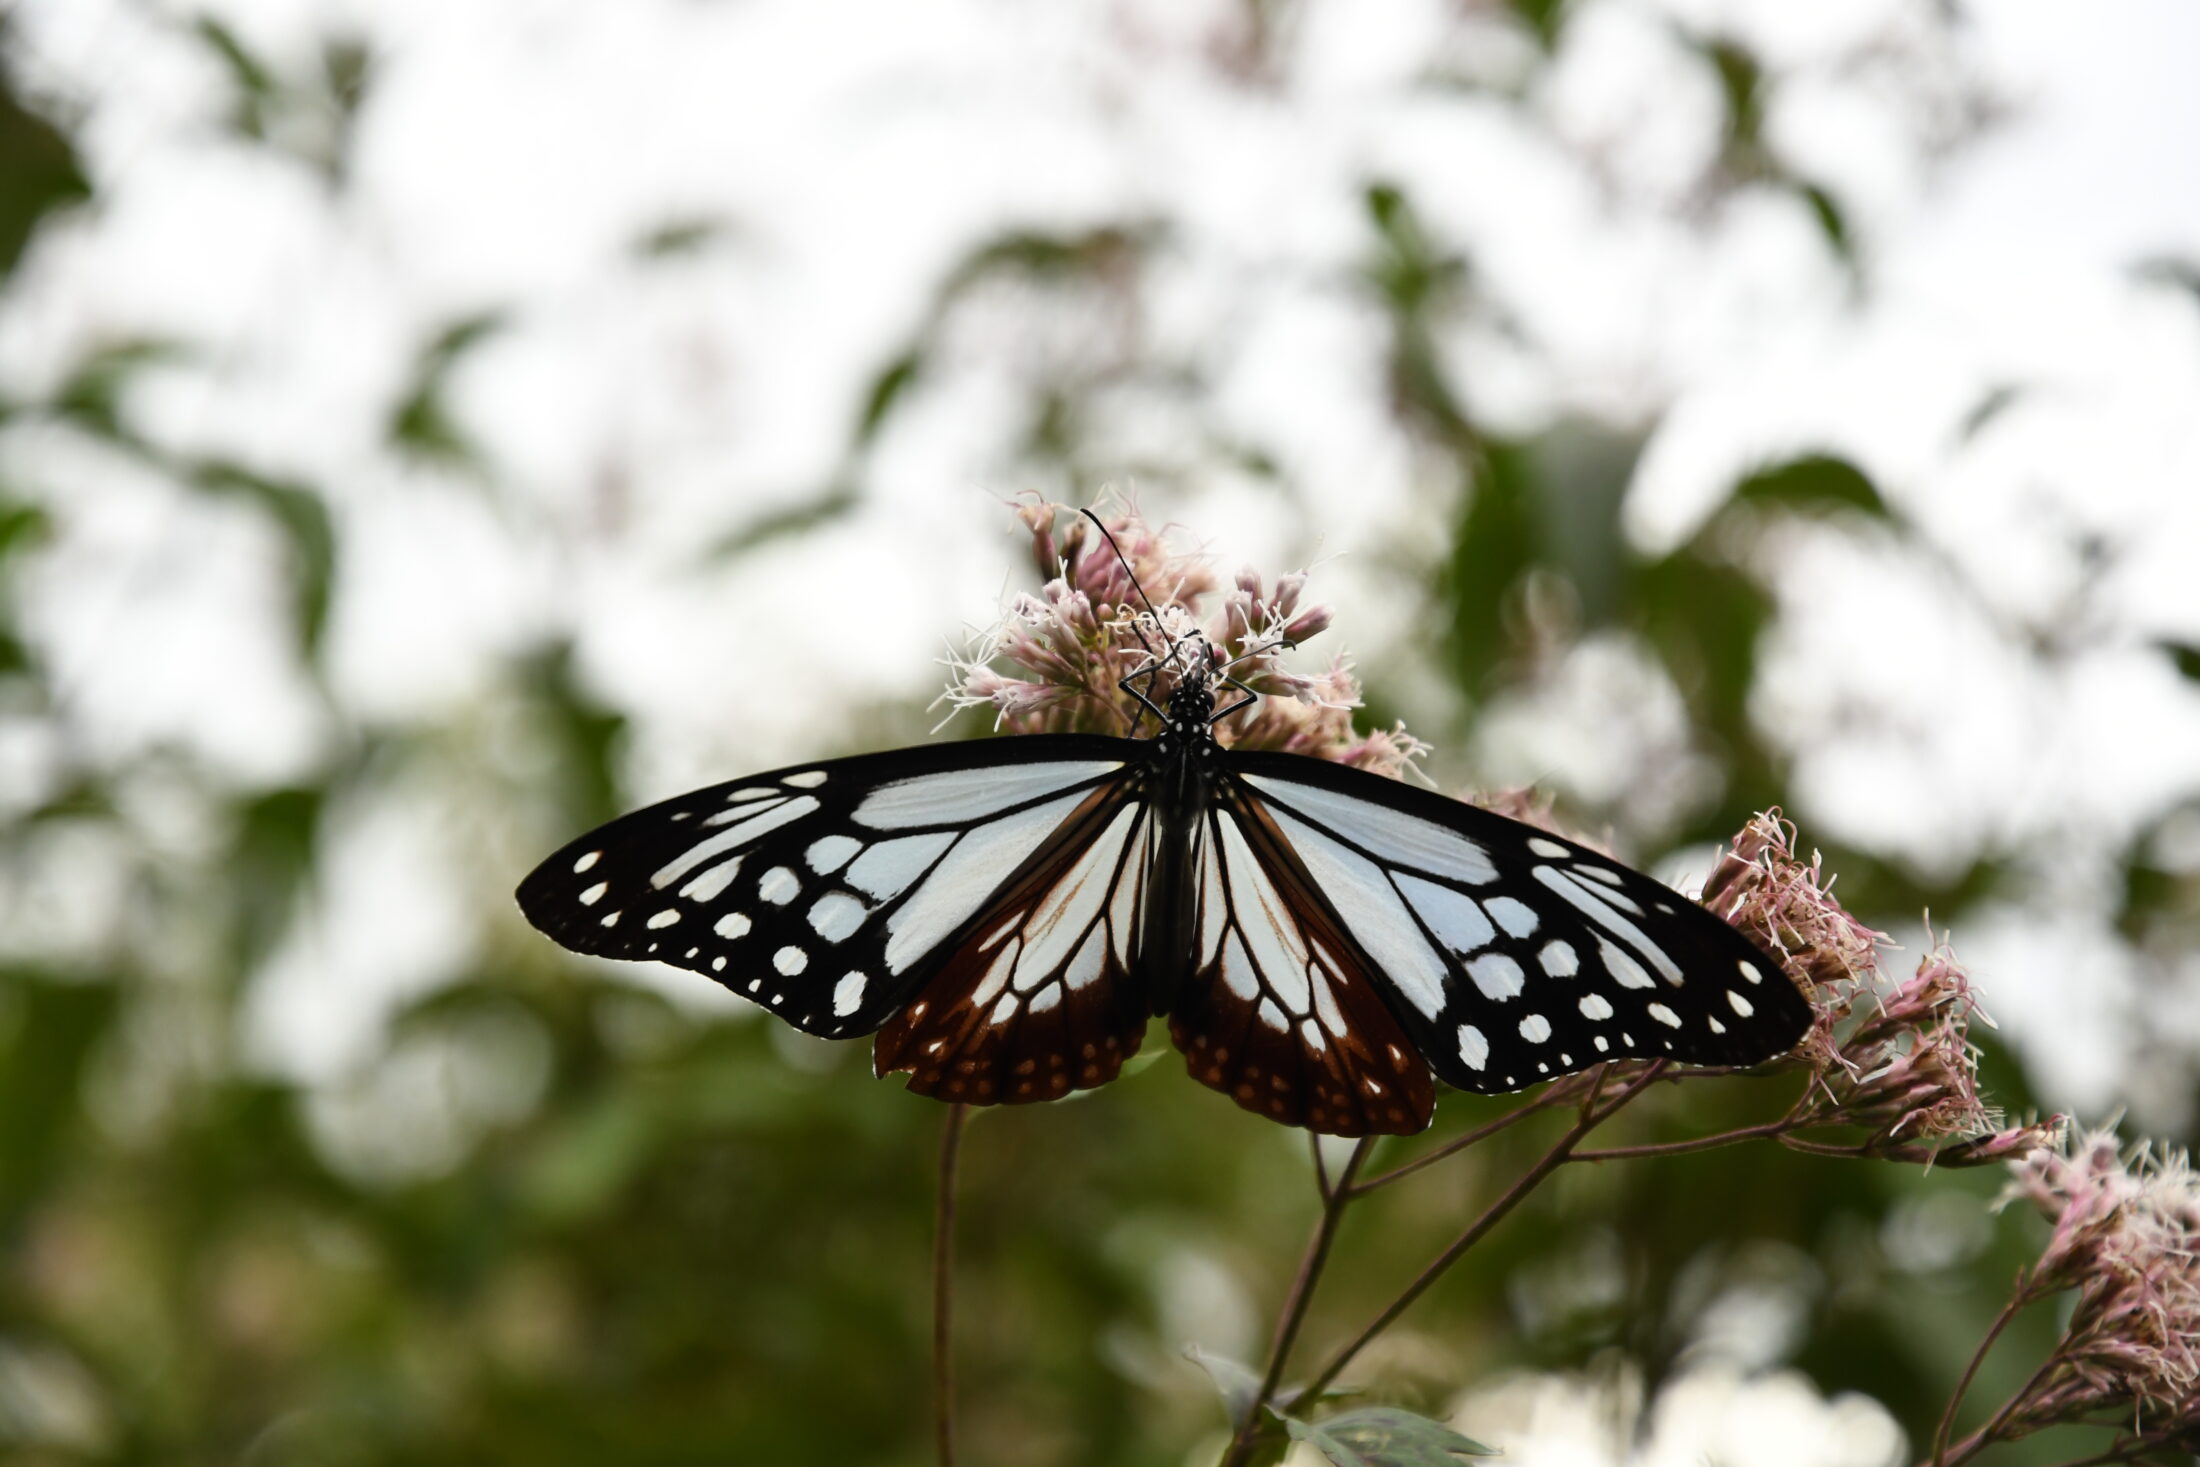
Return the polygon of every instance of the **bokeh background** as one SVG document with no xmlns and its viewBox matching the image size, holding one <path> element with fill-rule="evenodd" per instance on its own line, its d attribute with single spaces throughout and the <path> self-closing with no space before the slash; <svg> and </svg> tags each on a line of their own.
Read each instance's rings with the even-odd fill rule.
<svg viewBox="0 0 2200 1467">
<path fill-rule="evenodd" d="M 944 654 L 1032 580 L 1005 497 L 1128 493 L 1228 569 L 1302 566 L 1366 678 L 1372 721 L 1406 720 L 1447 790 L 1539 782 L 1640 861 L 1685 881 L 1754 808 L 1785 806 L 1859 912 L 1917 950 L 1927 910 L 1973 968 L 1994 1017 L 1987 1081 L 2014 1114 L 2055 1109 L 2184 1142 L 2200 1117 L 2200 160 L 2200 13 L 2185 5 L 1674 0 L 933 0 L 21 0 L 5 9 L 0 188 L 0 1456 L 23 1463 L 925 1462 L 927 1255 L 936 1106 L 869 1078 L 865 1050 L 792 1036 L 695 977 L 577 961 L 524 928 L 508 891 L 539 854 L 617 810 L 743 770 L 927 737 Z M 2028 1219 L 1988 1213 L 1994 1176 L 1815 1160 L 1766 1148 L 1565 1174 L 1365 1358 L 1364 1381 L 1543 1464 L 1908 1462 L 2029 1245 Z M 1184 1344 L 1254 1356 L 1313 1208 L 1305 1141 L 1237 1111 L 1164 1058 L 1095 1096 L 973 1122 L 964 1174 L 963 1415 L 971 1462 L 1159 1465 L 1213 1460 L 1223 1421 Z M 1356 1325 L 1536 1143 L 1515 1137 L 1359 1209 L 1309 1329 L 1317 1345 Z M 1778 1109 L 1787 1089 L 1730 1081 L 1662 1095 L 1628 1119 L 1637 1140 L 1686 1135 Z M 1981 1381 L 1989 1404 L 2030 1368 L 2052 1321 L 2027 1319 Z M 1440 1134 L 1497 1111 L 1450 1097 Z"/>
</svg>

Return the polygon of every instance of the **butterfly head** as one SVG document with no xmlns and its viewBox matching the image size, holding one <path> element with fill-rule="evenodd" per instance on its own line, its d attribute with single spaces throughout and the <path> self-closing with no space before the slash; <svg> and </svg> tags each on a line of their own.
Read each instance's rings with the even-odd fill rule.
<svg viewBox="0 0 2200 1467">
<path fill-rule="evenodd" d="M 1193 632 L 1172 650 L 1172 660 L 1178 661 L 1180 671 L 1167 699 L 1168 723 L 1179 733 L 1190 734 L 1208 727 L 1213 720 L 1215 705 L 1213 678 L 1213 661 L 1205 636 Z"/>
</svg>

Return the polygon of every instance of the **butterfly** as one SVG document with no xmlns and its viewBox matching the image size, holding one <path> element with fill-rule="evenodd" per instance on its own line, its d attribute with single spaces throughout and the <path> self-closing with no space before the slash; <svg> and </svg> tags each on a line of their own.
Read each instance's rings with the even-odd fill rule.
<svg viewBox="0 0 2200 1467">
<path fill-rule="evenodd" d="M 803 1031 L 835 1040 L 873 1034 L 875 1072 L 909 1071 L 912 1091 L 974 1105 L 1046 1101 L 1113 1080 L 1140 1046 L 1150 1017 L 1163 1014 L 1193 1077 L 1261 1116 L 1333 1135 L 1414 1134 L 1432 1120 L 1435 1079 L 1475 1093 L 1508 1092 L 1622 1057 L 1747 1067 L 1792 1048 L 1812 1018 L 1802 991 L 1747 937 L 1658 881 L 1554 834 L 1386 777 L 1308 756 L 1224 747 L 1214 728 L 1257 698 L 1196 631 L 1170 640 L 1122 685 L 1160 724 L 1151 737 L 1037 734 L 902 749 L 789 767 L 681 795 L 610 822 L 551 855 L 517 889 L 523 914 L 546 935 L 581 954 L 663 962 L 703 973 Z M 1164 672 L 1174 680 L 1163 705 L 1150 696 Z"/>
</svg>

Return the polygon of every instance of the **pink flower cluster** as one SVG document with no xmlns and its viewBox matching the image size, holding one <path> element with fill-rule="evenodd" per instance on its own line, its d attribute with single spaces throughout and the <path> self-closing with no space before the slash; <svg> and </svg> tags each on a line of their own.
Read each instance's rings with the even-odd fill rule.
<svg viewBox="0 0 2200 1467">
<path fill-rule="evenodd" d="M 2098 1130 L 2071 1137 L 2064 1145 L 2039 1149 L 2014 1164 L 2009 1200 L 2029 1200 L 2049 1220 L 2052 1234 L 2025 1282 L 2026 1299 L 2075 1290 L 2066 1330 L 2052 1357 L 2004 1414 L 2015 1432 L 2108 1411 L 2138 1414 L 2128 1424 L 2151 1439 L 2200 1432 L 2200 1184 L 2182 1152 L 2122 1147 L 2111 1130 Z"/>
<path fill-rule="evenodd" d="M 1860 923 L 1836 900 L 1816 852 L 1807 863 L 1795 854 L 1793 827 L 1772 810 L 1754 817 L 1715 869 L 1702 897 L 1704 904 L 1775 956 L 1813 1002 L 1815 1022 L 1794 1056 L 1814 1072 L 1814 1082 L 1789 1118 L 1796 1127 L 1845 1126 L 1867 1133 L 1856 1152 L 1949 1165 L 1978 1165 L 2024 1154 L 2061 1136 L 2063 1118 L 2003 1129 L 2000 1115 L 1980 1095 L 1970 1022 L 1983 1017 L 1968 974 L 1943 943 L 1926 954 L 1911 977 L 1895 983 L 1885 978 L 1879 958 L 1885 935 Z"/>
<path fill-rule="evenodd" d="M 955 707 L 992 707 L 999 727 L 1018 733 L 1077 731 L 1129 735 L 1143 712 L 1120 684 L 1191 633 L 1204 632 L 1211 662 L 1262 695 L 1258 704 L 1216 726 L 1223 744 L 1306 754 L 1396 776 L 1425 748 L 1402 728 L 1360 734 L 1352 722 L 1361 701 L 1359 683 L 1341 656 L 1312 676 L 1285 668 L 1279 654 L 1328 628 L 1331 609 L 1305 601 L 1306 573 L 1285 574 L 1271 585 L 1248 567 L 1225 588 L 1200 554 L 1176 551 L 1132 509 L 1102 517 L 1153 609 L 1141 601 L 1115 551 L 1082 514 L 1032 498 L 1014 506 L 1030 536 L 1032 558 L 1045 581 L 1039 593 L 1018 595 L 998 625 L 966 656 L 954 660 L 946 700 Z M 1162 703 L 1193 643 L 1183 643 L 1164 663 L 1150 697 Z"/>
</svg>

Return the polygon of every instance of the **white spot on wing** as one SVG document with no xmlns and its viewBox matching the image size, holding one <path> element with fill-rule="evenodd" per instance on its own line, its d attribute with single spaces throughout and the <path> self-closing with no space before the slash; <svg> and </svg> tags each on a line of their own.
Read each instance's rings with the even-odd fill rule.
<svg viewBox="0 0 2200 1467">
<path fill-rule="evenodd" d="M 1311 1017 L 1302 1021 L 1300 1025 L 1300 1032 L 1304 1043 L 1317 1054 L 1324 1052 L 1326 1048 L 1326 1040 L 1319 1025 Z"/>
<path fill-rule="evenodd" d="M 1236 820 L 1224 820 L 1221 825 L 1221 856 L 1235 909 L 1238 930 L 1269 991 L 1295 1016 L 1310 1013 L 1311 1001 L 1304 969 L 1308 959 L 1293 916 L 1251 850 Z"/>
<path fill-rule="evenodd" d="M 651 915 L 646 925 L 652 930 L 666 928 L 678 922 L 682 914 L 678 909 L 668 908 Z"/>
<path fill-rule="evenodd" d="M 1607 968 L 1622 987 L 1634 989 L 1655 988 L 1655 981 L 1646 970 L 1627 953 L 1605 938 L 1599 938 L 1599 953 Z"/>
<path fill-rule="evenodd" d="M 1262 1025 L 1280 1032 L 1286 1032 L 1291 1025 L 1282 1011 L 1269 999 L 1263 998 L 1258 1007 L 1257 1016 Z"/>
<path fill-rule="evenodd" d="M 1106 948 L 1103 929 L 1096 925 L 1070 963 L 1063 976 L 1070 990 L 1080 990 L 1099 979 L 1104 971 Z"/>
<path fill-rule="evenodd" d="M 1745 980 L 1754 985 L 1762 983 L 1761 975 L 1755 967 L 1746 960 L 1739 960 L 1738 967 Z"/>
<path fill-rule="evenodd" d="M 763 808 L 690 848 L 651 876 L 652 885 L 661 889 L 679 880 L 689 872 L 720 855 L 747 844 L 767 833 L 815 811 L 820 805 L 814 797 L 802 796 Z"/>
<path fill-rule="evenodd" d="M 1496 878 L 1496 868 L 1479 842 L 1438 824 L 1396 811 L 1386 805 L 1273 776 L 1245 776 L 1247 782 L 1289 807 L 1339 833 L 1382 860 L 1478 886 Z"/>
<path fill-rule="evenodd" d="M 1607 868 L 1583 863 L 1573 868 L 1578 874 L 1595 880 L 1609 887 L 1618 888 L 1622 886 L 1622 879 L 1618 873 Z"/>
<path fill-rule="evenodd" d="M 792 901 L 800 892 L 800 880 L 790 868 L 779 866 L 767 871 L 759 881 L 758 894 L 764 900 L 776 905 L 784 905 Z"/>
<path fill-rule="evenodd" d="M 1452 952 L 1463 957 L 1488 945 L 1495 938 L 1496 930 L 1475 900 L 1458 890 L 1407 875 L 1397 877 L 1398 885 L 1407 902 L 1427 925 L 1432 933 Z"/>
<path fill-rule="evenodd" d="M 1017 958 L 1021 950 L 1021 937 L 1007 944 L 995 958 L 982 979 L 972 992 L 970 1003 L 973 1008 L 981 1008 L 992 1001 L 1006 986 L 1016 967 Z"/>
<path fill-rule="evenodd" d="M 1374 863 L 1279 808 L 1273 813 L 1320 889 L 1329 897 L 1357 940 L 1402 996 L 1425 1016 L 1432 1019 L 1442 1010 L 1445 967 L 1439 953 L 1425 941 L 1389 878 Z"/>
<path fill-rule="evenodd" d="M 1510 935 L 1516 938 L 1526 938 L 1533 934 L 1538 924 L 1537 914 L 1532 908 L 1512 897 L 1500 896 L 1486 900 L 1486 909 L 1491 918 Z"/>
<path fill-rule="evenodd" d="M 1498 1001 L 1508 1000 L 1522 992 L 1524 985 L 1524 973 L 1517 961 L 1505 954 L 1492 952 L 1478 957 L 1467 965 L 1468 975 L 1485 997 Z"/>
<path fill-rule="evenodd" d="M 1658 1022 L 1672 1028 L 1679 1028 L 1681 1024 L 1680 1018 L 1672 1009 L 1661 1003 L 1652 1002 L 1647 1008 L 1649 1015 Z"/>
<path fill-rule="evenodd" d="M 1060 1003 L 1062 998 L 1062 987 L 1058 984 L 1051 984 L 1038 994 L 1029 1000 L 1028 1007 L 1031 1013 L 1036 1014 L 1050 1011 Z"/>
<path fill-rule="evenodd" d="M 1567 847 L 1547 838 L 1538 836 L 1530 838 L 1528 844 L 1531 851 L 1546 858 L 1562 859 L 1572 854 Z"/>
<path fill-rule="evenodd" d="M 699 902 L 711 902 L 728 887 L 740 869 L 743 858 L 736 856 L 705 870 L 681 887 L 679 893 L 682 897 Z"/>
<path fill-rule="evenodd" d="M 1048 978 L 1095 928 L 1109 893 L 1117 862 L 1139 811 L 1128 803 L 1028 915 L 1024 926 L 1028 985 L 1032 987 Z"/>
<path fill-rule="evenodd" d="M 1609 904 L 1606 899 L 1625 900 L 1611 894 L 1593 890 L 1567 874 L 1545 865 L 1533 868 L 1534 877 L 1585 914 L 1606 931 L 1626 942 L 1640 953 L 1670 982 L 1679 983 L 1682 975 L 1661 948 Z"/>
<path fill-rule="evenodd" d="M 833 1011 L 836 1016 L 845 1017 L 853 1014 L 861 1005 L 867 981 L 866 975 L 860 972 L 851 971 L 840 979 L 835 986 L 833 997 Z"/>
<path fill-rule="evenodd" d="M 1744 1018 L 1752 1017 L 1754 1010 L 1750 1002 L 1738 992 L 1733 990 L 1727 990 L 1727 997 L 1730 1005 L 1737 1014 Z"/>
<path fill-rule="evenodd" d="M 1727 1031 L 1725 1025 L 1715 1016 L 1710 1016 L 1707 1020 L 1708 1025 L 1714 1034 L 1724 1035 Z"/>
<path fill-rule="evenodd" d="M 962 836 L 914 892 L 887 920 L 889 936 L 885 957 L 889 970 L 898 973 L 965 922 L 1009 875 L 1054 831 L 1082 796 L 1075 793 L 991 822 Z"/>
<path fill-rule="evenodd" d="M 1221 970 L 1225 985 L 1240 999 L 1251 1001 L 1259 992 L 1258 978 L 1243 944 L 1233 929 L 1226 945 Z"/>
<path fill-rule="evenodd" d="M 713 930 L 721 937 L 729 940 L 738 938 L 750 931 L 751 920 L 745 913 L 735 912 L 721 917 L 714 925 Z"/>
<path fill-rule="evenodd" d="M 790 945 L 782 947 L 775 952 L 773 960 L 775 968 L 785 976 L 794 976 L 804 971 L 807 967 L 808 957 L 804 949 Z"/>
<path fill-rule="evenodd" d="M 861 902 L 843 892 L 833 892 L 820 897 L 810 908 L 807 914 L 808 923 L 819 935 L 832 942 L 844 941 L 859 928 L 868 912 Z"/>
<path fill-rule="evenodd" d="M 1477 1071 L 1483 1070 L 1488 1057 L 1489 1049 L 1486 1037 L 1473 1025 L 1463 1025 L 1458 1029 L 1461 1059 L 1467 1066 Z"/>
<path fill-rule="evenodd" d="M 1542 1043 L 1550 1038 L 1552 1031 L 1549 1021 L 1543 1014 L 1528 1014 L 1519 1024 L 1519 1032 L 1522 1038 L 1531 1043 Z"/>
<path fill-rule="evenodd" d="M 707 827 L 724 827 L 736 821 L 745 820 L 777 806 L 784 795 L 766 802 L 730 806 L 706 817 L 701 824 Z"/>
<path fill-rule="evenodd" d="M 1571 977 L 1579 971 L 1579 961 L 1577 953 L 1569 943 L 1561 940 L 1553 940 L 1545 945 L 1538 955 L 1538 961 L 1545 973 L 1552 977 Z"/>
<path fill-rule="evenodd" d="M 805 853 L 805 861 L 815 873 L 827 874 L 836 870 L 862 849 L 862 843 L 845 834 L 833 834 L 822 837 L 810 845 Z"/>
<path fill-rule="evenodd" d="M 855 812 L 856 821 L 875 829 L 897 829 L 940 824 L 964 824 L 1099 778 L 1123 767 L 1116 761 L 1038 761 L 1027 765 L 960 770 L 912 777 L 880 786 L 865 797 Z"/>
<path fill-rule="evenodd" d="M 941 832 L 890 840 L 870 847 L 847 869 L 846 881 L 876 899 L 889 899 L 901 893 L 918 880 L 955 840 L 953 833 Z"/>
<path fill-rule="evenodd" d="M 825 783 L 828 776 L 824 770 L 811 770 L 783 777 L 781 782 L 788 786 L 807 789 L 818 787 Z"/>
<path fill-rule="evenodd" d="M 579 899 L 582 904 L 592 906 L 604 896 L 608 889 L 608 882 L 598 882 L 585 890 L 580 894 Z"/>
<path fill-rule="evenodd" d="M 1602 995 L 1591 993 L 1583 997 L 1578 1005 L 1579 1011 L 1584 1017 L 1594 1021 L 1600 1021 L 1612 1017 L 1614 1011 L 1610 1003 Z"/>
<path fill-rule="evenodd" d="M 602 855 L 602 850 L 595 850 L 582 855 L 577 859 L 572 868 L 573 874 L 584 874 L 598 863 Z"/>
</svg>

